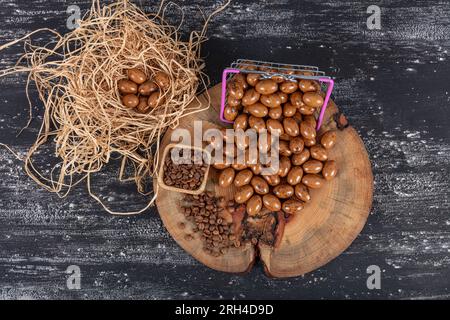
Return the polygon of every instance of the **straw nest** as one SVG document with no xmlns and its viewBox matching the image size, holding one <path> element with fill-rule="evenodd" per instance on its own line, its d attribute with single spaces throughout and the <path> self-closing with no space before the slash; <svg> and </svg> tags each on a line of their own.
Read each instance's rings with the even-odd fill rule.
<svg viewBox="0 0 450 320">
<path fill-rule="evenodd" d="M 86 181 L 90 195 L 102 204 L 108 212 L 116 214 L 132 214 L 141 213 L 153 204 L 157 191 L 149 195 L 148 205 L 137 212 L 114 212 L 105 206 L 99 197 L 91 189 L 90 181 L 91 175 L 101 170 L 114 157 L 118 156 L 122 163 L 118 180 L 135 180 L 139 192 L 144 193 L 144 182 L 156 174 L 159 139 L 167 128 L 178 124 L 180 118 L 208 107 L 204 104 L 195 103 L 197 94 L 207 88 L 208 82 L 203 72 L 204 64 L 200 56 L 200 45 L 205 39 L 206 26 L 210 17 L 224 8 L 217 9 L 206 21 L 203 30 L 191 33 L 188 40 L 182 41 L 178 33 L 178 28 L 170 25 L 164 19 L 165 4 L 161 3 L 159 11 L 151 15 L 146 14 L 134 5 L 125 0 L 106 6 L 101 6 L 98 0 L 94 0 L 91 9 L 78 23 L 78 28 L 64 35 L 49 29 L 40 29 L 22 38 L 0 47 L 3 50 L 25 40 L 25 53 L 14 67 L 0 71 L 0 78 L 20 72 L 29 72 L 26 95 L 30 84 L 34 82 L 44 107 L 44 118 L 36 141 L 23 159 L 27 174 L 41 186 L 64 197 L 70 192 L 71 188 L 82 181 Z M 165 102 L 144 115 L 123 106 L 118 88 L 118 81 L 126 76 L 126 71 L 132 68 L 137 68 L 143 71 L 150 77 L 161 70 L 170 77 L 170 86 L 163 93 Z M 54 141 L 57 155 L 61 160 L 53 169 L 50 176 L 45 176 L 33 165 L 33 156 L 48 141 Z M 39 32 L 50 32 L 53 39 L 49 44 L 38 46 L 31 43 L 30 37 Z M 125 168 L 131 168 L 131 176 L 124 177 Z"/>
</svg>

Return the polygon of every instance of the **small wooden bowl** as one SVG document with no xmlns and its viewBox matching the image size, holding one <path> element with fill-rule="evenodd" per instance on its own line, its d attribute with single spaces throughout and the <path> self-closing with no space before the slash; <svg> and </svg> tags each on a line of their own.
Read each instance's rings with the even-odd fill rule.
<svg viewBox="0 0 450 320">
<path fill-rule="evenodd" d="M 160 167 L 158 177 L 158 185 L 162 188 L 171 191 L 187 194 L 193 195 L 197 195 L 201 194 L 205 191 L 207 183 L 210 166 L 211 158 L 211 154 L 204 149 L 198 147 L 181 144 L 168 144 L 164 150 Z M 179 188 L 169 186 L 164 183 L 164 164 L 166 159 L 169 152 L 172 148 L 177 148 L 195 150 L 200 151 L 204 154 L 206 154 L 208 158 L 207 169 L 206 169 L 202 183 L 199 189 L 194 190 L 190 190 Z"/>
</svg>

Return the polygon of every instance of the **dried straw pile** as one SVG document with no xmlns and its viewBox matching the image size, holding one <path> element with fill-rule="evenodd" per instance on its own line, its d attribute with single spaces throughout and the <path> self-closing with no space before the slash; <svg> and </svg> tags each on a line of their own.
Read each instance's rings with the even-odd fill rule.
<svg viewBox="0 0 450 320">
<path fill-rule="evenodd" d="M 103 168 L 115 154 L 122 160 L 119 180 L 134 179 L 139 192 L 143 193 L 144 180 L 156 174 L 158 145 L 160 137 L 169 126 L 176 126 L 181 117 L 201 111 L 209 105 L 194 103 L 197 94 L 207 88 L 207 79 L 202 72 L 204 65 L 200 57 L 200 45 L 205 39 L 206 26 L 211 16 L 222 10 L 227 4 L 214 12 L 206 21 L 202 32 L 192 32 L 188 41 L 180 40 L 177 27 L 169 25 L 164 19 L 164 3 L 156 14 L 147 15 L 134 5 L 125 0 L 106 6 L 101 6 L 99 0 L 94 0 L 91 9 L 79 22 L 80 27 L 64 35 L 49 29 L 38 30 L 22 38 L 0 47 L 0 51 L 25 40 L 25 53 L 14 67 L 0 71 L 0 77 L 21 72 L 29 72 L 26 95 L 31 82 L 35 83 L 45 111 L 44 118 L 37 140 L 23 160 L 27 174 L 43 187 L 62 196 L 66 196 L 74 185 L 86 180 L 90 195 L 100 202 L 108 212 L 116 214 L 132 214 L 141 213 L 153 204 L 157 192 L 151 196 L 148 205 L 138 212 L 118 213 L 108 209 L 91 189 L 90 176 Z M 165 103 L 145 115 L 126 108 L 122 105 L 117 85 L 129 68 L 139 68 L 150 76 L 161 70 L 170 76 L 170 88 L 164 92 Z M 62 161 L 53 168 L 51 176 L 45 177 L 33 164 L 33 156 L 42 145 L 48 142 L 52 136 L 56 144 L 56 154 Z M 52 32 L 54 41 L 42 46 L 31 45 L 30 37 L 39 32 Z M 123 173 L 129 165 L 134 173 L 126 179 Z"/>
</svg>

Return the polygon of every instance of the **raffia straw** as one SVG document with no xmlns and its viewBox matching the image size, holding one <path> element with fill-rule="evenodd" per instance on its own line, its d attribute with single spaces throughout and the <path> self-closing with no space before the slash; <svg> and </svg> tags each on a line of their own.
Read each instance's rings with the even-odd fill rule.
<svg viewBox="0 0 450 320">
<path fill-rule="evenodd" d="M 204 63 L 200 56 L 200 46 L 206 39 L 206 29 L 211 17 L 223 10 L 230 0 L 209 16 L 200 32 L 192 32 L 188 41 L 181 41 L 178 32 L 179 27 L 170 26 L 164 19 L 164 12 L 168 5 L 162 1 L 157 14 L 147 15 L 127 0 L 122 0 L 110 5 L 101 7 L 99 0 L 93 0 L 91 10 L 78 22 L 80 27 L 64 35 L 50 29 L 40 29 L 0 47 L 0 51 L 26 40 L 38 33 L 50 32 L 54 39 L 49 44 L 42 46 L 32 45 L 29 41 L 25 41 L 25 53 L 13 67 L 0 71 L 0 77 L 23 72 L 29 73 L 26 90 L 29 101 L 29 85 L 34 82 L 44 107 L 44 116 L 37 139 L 23 159 L 15 155 L 24 161 L 26 173 L 39 185 L 63 198 L 79 183 L 86 181 L 89 194 L 111 214 L 129 215 L 142 213 L 154 204 L 158 190 L 153 190 L 153 195 L 145 194 L 151 198 L 147 205 L 139 211 L 127 212 L 117 212 L 110 210 L 94 192 L 91 186 L 92 174 L 97 173 L 117 154 L 122 160 L 118 179 L 122 181 L 134 180 L 140 193 L 144 194 L 144 181 L 157 174 L 159 141 L 167 128 L 177 126 L 181 118 L 208 108 L 210 103 L 202 104 L 196 97 L 198 93 L 206 90 L 209 82 L 207 76 L 203 73 Z M 164 92 L 165 103 L 146 114 L 141 114 L 124 107 L 121 102 L 117 84 L 129 68 L 140 68 L 149 76 L 161 70 L 170 76 L 171 87 Z M 51 169 L 50 177 L 46 177 L 34 166 L 33 156 L 52 137 L 55 143 L 55 153 L 62 161 Z M 132 176 L 124 178 L 125 168 L 132 168 Z M 30 121 L 32 115 L 30 102 Z M 7 146 L 8 151 L 14 152 Z"/>
</svg>

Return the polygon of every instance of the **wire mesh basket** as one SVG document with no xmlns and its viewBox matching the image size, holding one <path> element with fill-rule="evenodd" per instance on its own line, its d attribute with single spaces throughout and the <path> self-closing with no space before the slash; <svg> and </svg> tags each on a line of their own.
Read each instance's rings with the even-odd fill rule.
<svg viewBox="0 0 450 320">
<path fill-rule="evenodd" d="M 317 123 L 317 130 L 319 130 L 322 124 L 324 116 L 334 85 L 334 81 L 323 72 L 318 67 L 306 65 L 286 64 L 245 59 L 238 59 L 223 71 L 222 80 L 221 106 L 220 113 L 220 120 L 225 123 L 234 123 L 224 118 L 224 113 L 226 105 L 227 93 L 227 83 L 233 75 L 242 73 L 245 74 L 259 74 L 261 79 L 272 79 L 281 78 L 285 81 L 297 81 L 303 79 L 316 81 L 321 84 L 321 89 L 326 92 L 323 105 L 320 109 L 320 112 Z"/>
</svg>

